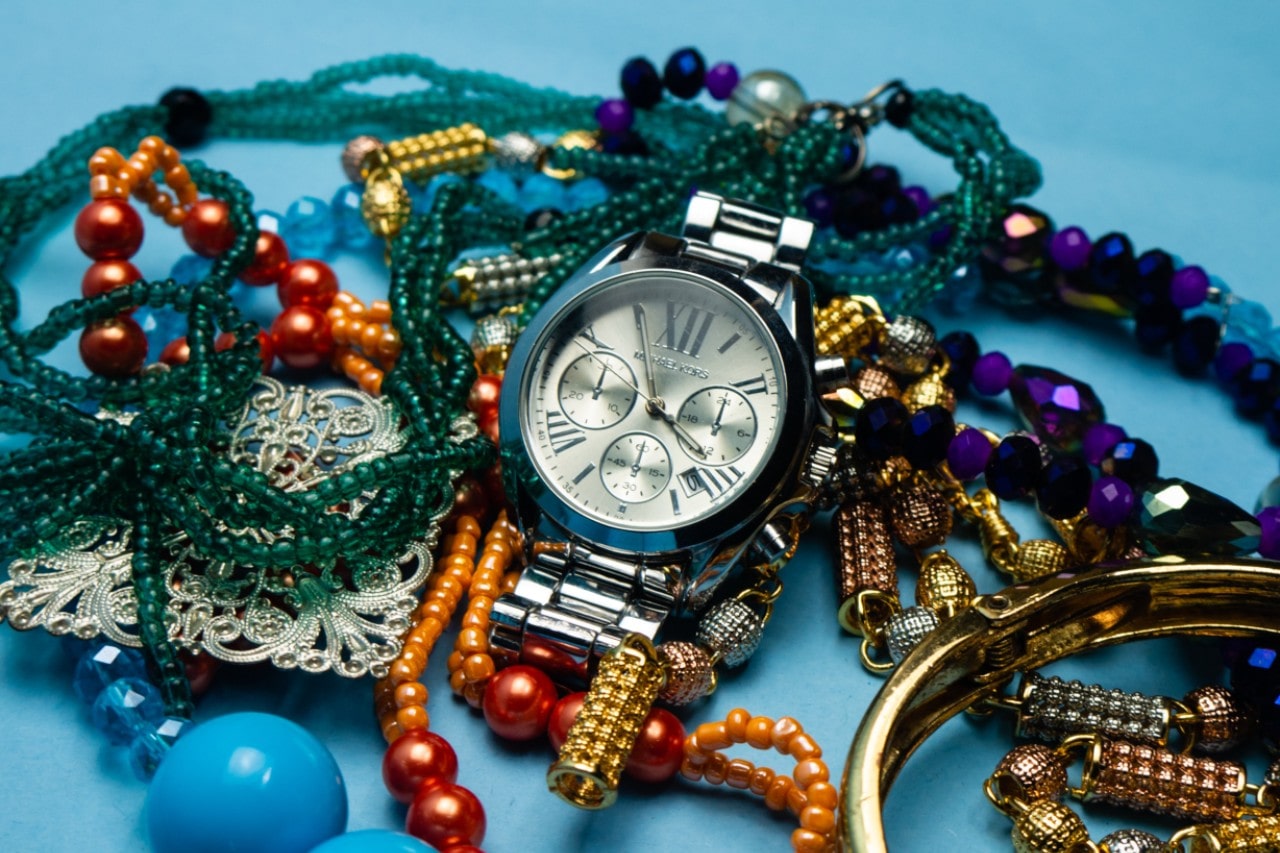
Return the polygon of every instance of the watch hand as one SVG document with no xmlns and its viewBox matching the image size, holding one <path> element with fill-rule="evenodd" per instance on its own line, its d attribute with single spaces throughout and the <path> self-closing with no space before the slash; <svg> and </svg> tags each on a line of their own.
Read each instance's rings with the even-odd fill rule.
<svg viewBox="0 0 1280 853">
<path fill-rule="evenodd" d="M 606 361 L 602 359 L 588 347 L 573 337 L 573 343 L 582 348 L 585 353 L 593 358 L 603 367 L 605 371 L 612 373 L 628 387 L 638 395 L 647 398 L 647 395 L 630 380 Z"/>
<path fill-rule="evenodd" d="M 607 368 L 603 368 L 595 386 L 593 389 L 592 396 L 593 401 L 598 400 L 603 390 L 604 379 L 607 374 Z"/>
<path fill-rule="evenodd" d="M 642 441 L 638 447 L 637 455 L 631 469 L 632 477 L 637 476 L 640 469 L 643 456 L 647 448 L 647 443 Z"/>
<path fill-rule="evenodd" d="M 664 409 L 660 408 L 656 409 L 652 407 L 652 399 L 648 410 L 652 413 L 656 414 L 669 425 L 673 428 L 677 435 L 685 444 L 688 449 L 702 459 L 706 459 L 707 455 L 702 446 L 687 430 L 678 423 L 677 419 Z"/>
<path fill-rule="evenodd" d="M 727 397 L 722 397 L 721 404 L 716 417 L 711 427 L 711 436 L 716 436 L 721 428 L 722 422 L 722 416 L 727 404 Z"/>
<path fill-rule="evenodd" d="M 642 306 L 637 304 L 634 309 L 636 320 L 640 335 L 641 347 L 645 369 L 646 380 L 649 391 L 649 398 L 659 398 L 649 346 L 646 315 Z"/>
</svg>

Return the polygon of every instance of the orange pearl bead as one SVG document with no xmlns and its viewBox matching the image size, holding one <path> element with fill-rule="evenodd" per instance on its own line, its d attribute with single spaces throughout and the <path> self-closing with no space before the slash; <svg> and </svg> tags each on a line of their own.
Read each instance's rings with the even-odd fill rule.
<svg viewBox="0 0 1280 853">
<path fill-rule="evenodd" d="M 338 280 L 332 269 L 324 262 L 313 259 L 301 259 L 288 264 L 283 276 L 279 281 L 278 296 L 283 307 L 305 305 L 324 310 L 331 305 L 338 291 Z"/>
<path fill-rule="evenodd" d="M 82 278 L 81 285 L 82 296 L 88 298 L 129 285 L 144 278 L 136 267 L 125 259 L 97 261 L 89 266 Z"/>
<path fill-rule="evenodd" d="M 230 219 L 229 209 L 225 202 L 215 199 L 204 199 L 193 204 L 182 223 L 182 234 L 188 245 L 196 254 L 209 258 L 215 257 L 229 249 L 235 241 L 235 235 Z"/>
<path fill-rule="evenodd" d="M 752 718 L 749 712 L 741 708 L 732 709 L 727 715 L 725 722 L 727 734 L 733 743 L 742 743 L 746 740 L 748 724 Z"/>
<path fill-rule="evenodd" d="M 126 201 L 115 198 L 104 198 L 89 202 L 78 214 L 74 226 L 74 233 L 77 244 L 86 255 L 95 260 L 121 260 L 134 256 L 142 242 L 144 230 L 141 218 L 135 209 Z"/>
<path fill-rule="evenodd" d="M 821 853 L 828 848 L 830 842 L 827 837 L 819 833 L 803 828 L 792 831 L 791 840 L 793 848 L 798 853 Z"/>
<path fill-rule="evenodd" d="M 835 829 L 835 816 L 831 809 L 810 804 L 801 811 L 799 818 L 801 827 L 817 833 L 828 834 Z"/>
<path fill-rule="evenodd" d="M 92 373 L 109 378 L 123 378 L 139 373 L 147 356 L 147 341 L 141 326 L 129 316 L 120 316 L 95 322 L 86 328 L 79 341 L 79 351 L 85 365 Z"/>
<path fill-rule="evenodd" d="M 271 326 L 271 334 L 277 356 L 286 366 L 296 369 L 311 369 L 325 364 L 333 350 L 333 342 L 325 315 L 318 309 L 304 304 L 287 308 L 279 314 Z"/>
<path fill-rule="evenodd" d="M 251 286 L 266 286 L 281 282 L 290 266 L 288 249 L 282 238 L 270 231 L 260 231 L 255 246 L 254 260 L 240 273 L 240 280 Z"/>
<path fill-rule="evenodd" d="M 190 348 L 187 340 L 185 336 L 175 339 L 164 346 L 159 356 L 159 361 L 170 366 L 176 366 L 186 364 L 190 357 Z"/>
<path fill-rule="evenodd" d="M 397 710 L 395 715 L 396 723 L 406 732 L 429 728 L 429 714 L 422 705 L 410 705 Z"/>
<path fill-rule="evenodd" d="M 772 734 L 774 723 L 772 719 L 765 717 L 753 717 L 748 724 L 746 732 L 746 742 L 755 749 L 768 749 L 772 744 Z"/>
</svg>

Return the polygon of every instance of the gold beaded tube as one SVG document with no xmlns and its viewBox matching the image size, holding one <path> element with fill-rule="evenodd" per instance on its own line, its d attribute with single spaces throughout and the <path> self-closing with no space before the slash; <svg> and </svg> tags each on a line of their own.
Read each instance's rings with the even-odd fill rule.
<svg viewBox="0 0 1280 853">
<path fill-rule="evenodd" d="M 481 171 L 486 167 L 490 141 L 484 130 L 469 122 L 460 125 L 388 142 L 383 150 L 386 158 L 378 165 L 384 165 L 419 183 L 424 183 L 433 176 L 447 172 L 463 175 Z M 372 163 L 367 159 L 364 167 L 368 168 L 381 159 L 374 155 Z"/>
<path fill-rule="evenodd" d="M 1190 853 L 1273 853 L 1280 850 L 1280 814 L 1240 819 L 1208 825 L 1198 825 L 1187 828 L 1174 835 L 1170 842 L 1169 849 L 1184 850 Z M 1182 846 L 1184 842 L 1189 842 L 1189 846 Z"/>
<path fill-rule="evenodd" d="M 556 760 L 547 773 L 547 787 L 564 801 L 581 808 L 596 809 L 608 807 L 616 801 L 619 781 L 641 727 L 664 682 L 663 668 L 653 645 L 641 635 L 629 634 L 615 650 L 603 655 L 579 713 L 569 730 Z"/>
<path fill-rule="evenodd" d="M 865 593 L 875 593 L 887 604 L 897 602 L 897 575 L 895 558 L 886 512 L 877 501 L 857 501 L 841 506 L 833 516 L 837 543 L 838 592 L 840 600 L 837 620 L 844 629 L 858 636 L 864 633 L 859 614 L 859 598 L 866 600 Z M 883 616 L 887 619 L 895 607 L 889 606 Z"/>
</svg>

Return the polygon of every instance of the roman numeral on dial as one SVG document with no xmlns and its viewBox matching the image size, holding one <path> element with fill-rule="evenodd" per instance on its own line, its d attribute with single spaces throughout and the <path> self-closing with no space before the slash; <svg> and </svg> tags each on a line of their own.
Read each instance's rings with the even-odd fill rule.
<svg viewBox="0 0 1280 853">
<path fill-rule="evenodd" d="M 738 482 L 743 476 L 743 472 L 733 465 L 717 468 L 694 466 L 679 473 L 678 480 L 687 497 L 691 497 L 701 492 L 705 492 L 713 499 L 726 491 Z"/>
<path fill-rule="evenodd" d="M 550 410 L 547 414 L 547 434 L 553 450 L 557 455 L 587 440 L 584 431 L 572 424 L 564 414 L 558 410 Z"/>
<path fill-rule="evenodd" d="M 765 393 L 767 390 L 767 383 L 763 373 L 750 379 L 732 383 L 737 388 L 744 393 L 750 395 Z"/>
<path fill-rule="evenodd" d="M 579 335 L 589 341 L 594 345 L 599 348 L 612 351 L 613 348 L 596 337 L 592 325 L 588 324 L 579 334 Z"/>
<path fill-rule="evenodd" d="M 668 301 L 666 309 L 667 327 L 654 343 L 658 346 L 696 358 L 701 350 L 711 326 L 715 318 L 714 314 L 692 306 L 680 305 L 673 301 Z"/>
</svg>

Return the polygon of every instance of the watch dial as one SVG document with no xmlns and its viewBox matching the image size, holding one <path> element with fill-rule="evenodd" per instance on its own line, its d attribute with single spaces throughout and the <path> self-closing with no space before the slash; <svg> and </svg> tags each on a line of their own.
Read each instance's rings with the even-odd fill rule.
<svg viewBox="0 0 1280 853">
<path fill-rule="evenodd" d="M 613 278 L 587 290 L 550 320 L 535 343 L 521 383 L 520 423 L 525 446 L 544 484 L 577 511 L 623 530 L 665 530 L 693 523 L 729 504 L 751 484 L 776 447 L 786 388 L 780 350 L 760 319 L 734 293 L 695 276 L 674 272 L 645 271 Z"/>
</svg>

